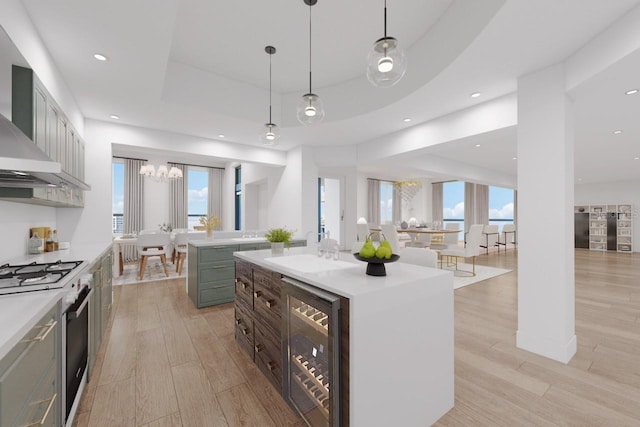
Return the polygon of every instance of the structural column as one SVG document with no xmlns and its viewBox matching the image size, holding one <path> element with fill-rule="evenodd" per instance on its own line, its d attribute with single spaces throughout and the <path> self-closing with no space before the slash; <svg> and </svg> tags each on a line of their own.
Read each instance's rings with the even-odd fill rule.
<svg viewBox="0 0 640 427">
<path fill-rule="evenodd" d="M 576 352 L 577 342 L 575 334 L 575 292 L 573 232 L 574 170 L 573 106 L 565 91 L 565 67 L 561 64 L 518 78 L 518 128 L 517 132 L 518 180 L 518 317 L 517 347 L 566 363 Z"/>
</svg>

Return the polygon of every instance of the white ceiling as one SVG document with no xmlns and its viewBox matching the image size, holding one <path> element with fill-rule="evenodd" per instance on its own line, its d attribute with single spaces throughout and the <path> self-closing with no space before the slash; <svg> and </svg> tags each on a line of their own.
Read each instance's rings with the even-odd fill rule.
<svg viewBox="0 0 640 427">
<path fill-rule="evenodd" d="M 407 48 L 409 68 L 403 81 L 391 89 L 371 88 L 364 76 L 366 54 L 374 41 L 382 35 L 383 1 L 359 0 L 336 2 L 321 0 L 313 8 L 313 90 L 324 99 L 328 118 L 321 124 L 303 128 L 295 122 L 295 101 L 307 90 L 309 9 L 301 0 L 246 1 L 190 0 L 88 2 L 84 0 L 22 0 L 86 118 L 109 121 L 109 114 L 119 114 L 123 123 L 215 139 L 222 132 L 228 141 L 257 146 L 260 126 L 268 117 L 268 57 L 263 48 L 270 43 L 279 50 L 273 58 L 274 116 L 282 128 L 282 140 L 277 149 L 286 150 L 300 144 L 316 146 L 359 144 L 516 91 L 517 77 L 566 59 L 640 3 L 636 0 L 430 0 L 388 1 L 388 32 Z M 632 158 L 640 154 L 640 126 L 634 118 L 640 110 L 640 94 L 626 97 L 623 91 L 640 86 L 640 53 L 636 52 L 570 92 L 576 103 L 576 176 L 585 182 L 618 179 L 640 179 L 640 163 Z M 516 176 L 515 129 L 430 147 L 420 153 Z M 95 61 L 91 55 L 98 51 L 110 57 L 106 64 Z M 482 92 L 481 98 L 471 99 L 469 93 Z M 612 129 L 624 129 L 623 135 L 612 135 Z M 412 117 L 412 123 L 402 123 L 402 117 Z M 429 169 L 414 172 L 429 177 Z"/>
</svg>

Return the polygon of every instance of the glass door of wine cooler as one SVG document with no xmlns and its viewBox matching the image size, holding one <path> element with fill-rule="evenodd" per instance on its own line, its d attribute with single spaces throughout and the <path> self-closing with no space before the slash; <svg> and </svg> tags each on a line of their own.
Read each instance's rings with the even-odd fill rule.
<svg viewBox="0 0 640 427">
<path fill-rule="evenodd" d="M 283 318 L 283 379 L 284 386 L 283 390 L 285 399 L 303 418 L 311 426 L 338 426 L 340 418 L 340 347 L 340 324 L 339 320 L 340 298 L 301 282 L 285 277 L 282 281 L 282 295 L 285 311 Z"/>
</svg>

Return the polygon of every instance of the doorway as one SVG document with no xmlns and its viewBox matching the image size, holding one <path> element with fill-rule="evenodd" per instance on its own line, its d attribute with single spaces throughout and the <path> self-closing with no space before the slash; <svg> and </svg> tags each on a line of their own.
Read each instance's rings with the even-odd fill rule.
<svg viewBox="0 0 640 427">
<path fill-rule="evenodd" d="M 344 191 L 344 178 L 320 177 L 318 181 L 319 191 L 319 196 L 318 229 L 320 233 L 329 233 L 330 237 L 338 242 L 340 249 L 344 249 L 345 242 L 343 241 L 344 231 L 344 203 L 343 199 Z"/>
</svg>

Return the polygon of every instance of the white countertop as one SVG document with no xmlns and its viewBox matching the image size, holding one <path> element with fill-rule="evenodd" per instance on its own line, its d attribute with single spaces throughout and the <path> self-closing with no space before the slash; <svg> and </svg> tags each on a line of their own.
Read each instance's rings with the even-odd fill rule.
<svg viewBox="0 0 640 427">
<path fill-rule="evenodd" d="M 13 347 L 36 323 L 39 319 L 53 307 L 68 290 L 67 288 L 47 290 L 6 295 L 0 295 L 0 344 L 0 359 L 4 357 Z M 15 264 L 54 262 L 58 260 L 65 261 L 86 261 L 90 264 L 110 248 L 111 242 L 82 244 L 72 244 L 71 249 L 51 252 L 35 255 L 24 255 L 4 262 Z"/>
<path fill-rule="evenodd" d="M 336 294 L 349 298 L 353 298 L 359 295 L 378 293 L 384 293 L 397 290 L 404 285 L 420 280 L 428 280 L 439 277 L 448 277 L 452 283 L 452 272 L 435 269 L 399 262 L 385 263 L 387 276 L 370 276 L 366 274 L 367 263 L 355 259 L 350 253 L 339 253 L 339 260 L 318 258 L 313 248 L 300 247 L 296 248 L 285 249 L 283 255 L 272 255 L 271 250 L 241 251 L 233 253 L 239 258 Z M 292 261 L 287 262 L 288 256 Z"/>
<path fill-rule="evenodd" d="M 204 239 L 190 240 L 187 242 L 195 247 L 221 246 L 242 244 L 261 243 L 267 242 L 264 237 L 244 237 L 216 239 L 215 237 L 210 240 Z M 301 238 L 299 239 L 291 239 L 291 241 L 304 241 L 306 240 Z"/>
</svg>

